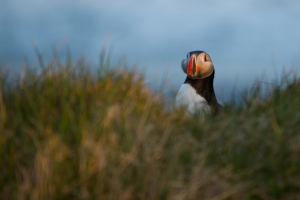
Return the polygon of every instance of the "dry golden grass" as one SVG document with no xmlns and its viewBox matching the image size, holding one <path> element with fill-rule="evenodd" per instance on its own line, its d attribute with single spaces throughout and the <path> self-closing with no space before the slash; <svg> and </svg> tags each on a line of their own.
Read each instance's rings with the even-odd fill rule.
<svg viewBox="0 0 300 200">
<path fill-rule="evenodd" d="M 288 78 L 283 77 L 281 86 L 275 86 L 267 96 L 262 97 L 260 86 L 245 92 L 244 99 L 239 103 L 232 101 L 225 104 L 225 111 L 216 117 L 208 116 L 204 119 L 200 117 L 184 115 L 184 109 L 166 109 L 166 105 L 171 103 L 145 86 L 143 77 L 134 72 L 122 69 L 111 70 L 101 66 L 96 75 L 86 69 L 84 62 L 62 64 L 56 59 L 38 73 L 33 70 L 26 69 L 23 76 L 15 80 L 6 78 L 6 74 L 2 71 L 0 77 L 0 192 L 2 199 L 170 199 L 180 200 L 187 199 L 217 200 L 234 199 L 300 199 L 300 103 L 299 99 L 300 89 L 300 80 L 294 77 Z"/>
</svg>

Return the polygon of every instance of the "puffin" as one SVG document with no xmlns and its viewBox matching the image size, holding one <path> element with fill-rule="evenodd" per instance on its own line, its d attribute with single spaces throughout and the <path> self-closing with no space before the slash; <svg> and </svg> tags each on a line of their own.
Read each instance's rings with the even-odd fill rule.
<svg viewBox="0 0 300 200">
<path fill-rule="evenodd" d="M 184 82 L 181 86 L 176 96 L 175 102 L 175 106 L 178 107 L 183 105 L 187 106 L 188 113 L 193 114 L 199 113 L 201 114 L 205 113 L 213 115 L 217 114 L 223 108 L 218 102 L 215 95 L 213 83 L 215 72 L 214 66 L 211 57 L 204 51 L 192 51 L 187 53 L 187 58 L 181 61 L 181 66 L 183 71 L 187 74 L 186 78 Z"/>
</svg>

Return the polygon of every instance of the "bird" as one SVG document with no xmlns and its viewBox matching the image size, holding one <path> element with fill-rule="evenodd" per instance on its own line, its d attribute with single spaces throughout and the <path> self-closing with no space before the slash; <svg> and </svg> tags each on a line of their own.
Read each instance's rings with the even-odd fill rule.
<svg viewBox="0 0 300 200">
<path fill-rule="evenodd" d="M 211 57 L 204 51 L 192 51 L 187 53 L 187 58 L 181 61 L 181 66 L 183 71 L 187 74 L 186 78 L 184 82 L 181 86 L 176 96 L 175 103 L 177 107 L 184 105 L 187 106 L 187 111 L 191 114 L 202 113 L 200 114 L 207 113 L 213 115 L 217 114 L 223 108 L 218 102 L 215 95 L 213 83 L 214 79 L 215 71 L 213 63 Z"/>
</svg>

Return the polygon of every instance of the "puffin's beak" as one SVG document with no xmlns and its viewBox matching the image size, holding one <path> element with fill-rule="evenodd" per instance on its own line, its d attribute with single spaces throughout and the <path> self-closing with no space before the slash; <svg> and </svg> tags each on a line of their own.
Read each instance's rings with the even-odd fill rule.
<svg viewBox="0 0 300 200">
<path fill-rule="evenodd" d="M 208 76 L 212 73 L 213 69 L 213 65 L 211 60 L 208 54 L 204 52 L 197 55 L 192 55 L 189 61 L 187 69 L 187 75 L 192 78 L 204 78 Z"/>
<path fill-rule="evenodd" d="M 195 64 L 196 66 L 195 61 L 195 57 L 196 56 L 192 55 L 189 61 L 187 70 L 187 74 L 192 77 L 194 76 L 195 70 Z"/>
</svg>

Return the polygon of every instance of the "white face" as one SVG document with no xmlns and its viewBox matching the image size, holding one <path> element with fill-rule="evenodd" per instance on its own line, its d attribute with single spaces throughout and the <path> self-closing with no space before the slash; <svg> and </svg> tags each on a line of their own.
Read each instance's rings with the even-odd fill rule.
<svg viewBox="0 0 300 200">
<path fill-rule="evenodd" d="M 214 69 L 214 67 L 212 61 L 210 57 L 207 53 L 203 52 L 197 55 L 198 54 L 195 54 L 191 55 L 190 59 L 189 59 L 186 72 L 189 77 L 197 79 L 205 78 L 209 76 L 213 73 Z"/>
</svg>

